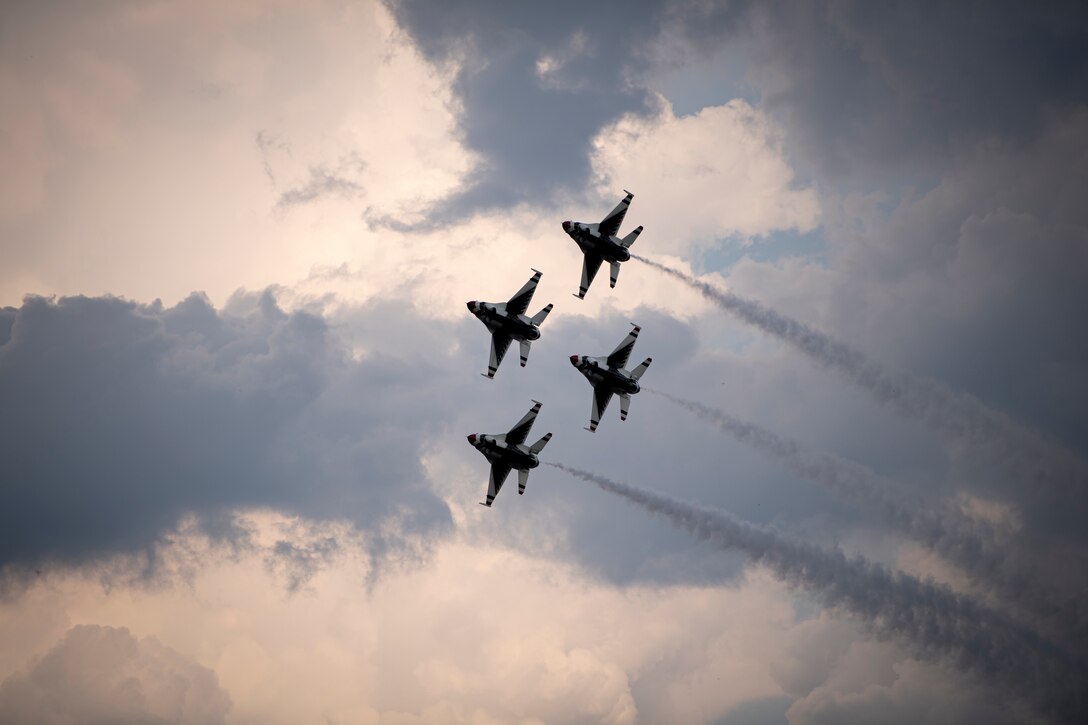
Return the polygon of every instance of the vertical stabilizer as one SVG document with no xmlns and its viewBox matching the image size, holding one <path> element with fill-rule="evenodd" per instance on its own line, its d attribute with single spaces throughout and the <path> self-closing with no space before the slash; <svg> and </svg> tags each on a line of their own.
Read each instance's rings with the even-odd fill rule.
<svg viewBox="0 0 1088 725">
<path fill-rule="evenodd" d="M 634 380 L 638 381 L 642 376 L 652 362 L 652 358 L 647 357 L 638 367 L 631 371 L 631 376 Z"/>
<path fill-rule="evenodd" d="M 533 324 L 538 326 L 543 323 L 546 318 L 554 306 L 550 303 L 530 319 Z"/>
</svg>

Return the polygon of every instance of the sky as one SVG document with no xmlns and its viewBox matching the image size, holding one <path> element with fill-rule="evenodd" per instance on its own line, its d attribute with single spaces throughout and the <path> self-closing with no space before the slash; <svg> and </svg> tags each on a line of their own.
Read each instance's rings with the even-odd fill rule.
<svg viewBox="0 0 1088 725">
<path fill-rule="evenodd" d="M 1088 707 L 1088 331 L 1088 12 L 1074 3 L 665 0 L 661 2 L 173 1 L 0 4 L 0 654 L 0 722 L 359 723 L 717 723 L 1083 723 Z M 487 382 L 488 332 L 464 307 L 468 300 L 506 301 L 538 268 L 543 275 L 528 313 L 555 304 L 523 369 L 512 354 Z M 539 399 L 543 404 L 532 435 L 554 434 L 522 497 L 510 480 L 489 509 L 482 507 L 489 467 L 464 436 L 507 431 Z M 631 360 L 654 359 L 623 423 L 615 402 L 589 434 L 590 388 L 567 358 L 611 352 L 635 322 L 642 327 Z M 601 276 L 577 301 L 581 254 L 560 223 L 600 221 L 627 191 L 635 195 L 620 234 L 645 226 L 613 290 Z"/>
</svg>

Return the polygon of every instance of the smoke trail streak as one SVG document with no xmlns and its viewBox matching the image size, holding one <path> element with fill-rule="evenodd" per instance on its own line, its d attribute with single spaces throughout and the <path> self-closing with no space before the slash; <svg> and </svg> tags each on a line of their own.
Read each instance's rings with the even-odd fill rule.
<svg viewBox="0 0 1088 725">
<path fill-rule="evenodd" d="M 934 381 L 904 373 L 889 371 L 857 350 L 817 330 L 753 301 L 716 288 L 683 272 L 632 253 L 634 258 L 683 282 L 720 307 L 769 334 L 787 342 L 821 365 L 839 370 L 855 383 L 868 391 L 881 403 L 908 417 L 920 420 L 944 435 L 949 442 L 977 450 L 1015 476 L 1068 492 L 1075 492 L 1082 498 L 1088 490 L 1088 466 L 1070 451 L 1015 422 L 1002 413 L 992 410 L 973 397 L 953 392 Z"/>
<path fill-rule="evenodd" d="M 662 397 L 718 427 L 738 441 L 782 463 L 801 477 L 825 487 L 851 503 L 877 513 L 903 533 L 960 567 L 972 579 L 990 587 L 1019 614 L 1025 616 L 1050 635 L 1058 635 L 1067 640 L 1072 636 L 1079 641 L 1088 639 L 1088 617 L 1078 596 L 1080 579 L 1074 582 L 1074 594 L 1060 593 L 1039 581 L 1034 563 L 1026 560 L 989 524 L 970 517 L 955 508 L 928 503 L 902 492 L 896 484 L 864 466 L 835 456 L 808 451 L 796 442 L 716 409 L 644 386 L 646 391 Z"/>
<path fill-rule="evenodd" d="M 857 557 L 849 559 L 839 550 L 825 550 L 786 538 L 773 531 L 740 521 L 728 513 L 707 509 L 561 464 L 545 463 L 626 499 L 688 531 L 693 537 L 720 548 L 740 551 L 792 587 L 804 587 L 819 596 L 829 607 L 840 608 L 861 618 L 879 635 L 892 636 L 908 644 L 927 658 L 948 661 L 956 667 L 980 677 L 1006 691 L 1014 691 L 1042 713 L 1059 721 L 1084 722 L 1088 712 L 1082 686 L 1087 668 L 1035 635 L 950 589 L 903 574 Z"/>
</svg>

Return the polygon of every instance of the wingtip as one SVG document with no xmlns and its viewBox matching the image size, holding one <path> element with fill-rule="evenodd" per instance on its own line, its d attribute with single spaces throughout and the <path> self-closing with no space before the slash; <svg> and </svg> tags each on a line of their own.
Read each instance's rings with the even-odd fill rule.
<svg viewBox="0 0 1088 725">
<path fill-rule="evenodd" d="M 542 273 L 541 271 L 536 269 L 537 268 L 531 268 L 531 271 L 535 273 L 537 275 L 542 275 Z"/>
<path fill-rule="evenodd" d="M 534 399 L 531 399 L 531 403 L 532 402 L 537 406 L 541 406 L 542 404 L 541 402 Z"/>
</svg>

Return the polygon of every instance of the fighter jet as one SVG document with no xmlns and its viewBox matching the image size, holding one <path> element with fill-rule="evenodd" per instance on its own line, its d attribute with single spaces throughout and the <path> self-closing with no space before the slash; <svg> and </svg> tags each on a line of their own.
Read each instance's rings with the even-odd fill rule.
<svg viewBox="0 0 1088 725">
<path fill-rule="evenodd" d="M 570 361 L 589 381 L 594 388 L 592 402 L 590 426 L 585 429 L 594 432 L 613 394 L 619 394 L 621 402 L 620 417 L 622 422 L 627 418 L 630 402 L 630 396 L 640 391 L 639 380 L 651 363 L 653 358 L 646 358 L 638 367 L 630 371 L 624 369 L 641 327 L 635 325 L 633 329 L 615 349 L 606 357 L 570 356 Z"/>
<path fill-rule="evenodd" d="M 537 456 L 553 436 L 550 432 L 546 434 L 530 447 L 524 444 L 542 404 L 534 400 L 534 405 L 517 424 L 506 433 L 497 435 L 473 434 L 467 436 L 468 442 L 484 455 L 491 464 L 490 480 L 486 501 L 479 504 L 490 507 L 502 486 L 511 469 L 517 469 L 519 476 L 519 494 L 524 494 L 530 470 L 537 467 L 539 463 Z"/>
<path fill-rule="evenodd" d="M 554 306 L 550 303 L 534 316 L 528 317 L 524 314 L 530 303 L 542 273 L 534 269 L 534 274 L 510 300 L 504 303 L 494 303 L 471 301 L 467 303 L 468 309 L 489 328 L 492 334 L 492 340 L 488 372 L 482 375 L 489 379 L 493 378 L 513 339 L 520 341 L 520 356 L 522 368 L 526 365 L 531 342 L 540 338 L 539 325 L 543 322 Z"/>
<path fill-rule="evenodd" d="M 604 260 L 608 260 L 611 266 L 610 287 L 615 288 L 620 268 L 620 263 L 630 259 L 629 249 L 643 229 L 640 225 L 621 239 L 617 235 L 628 208 L 633 198 L 633 194 L 625 190 L 626 196 L 599 224 L 584 224 L 579 222 L 565 221 L 562 224 L 564 231 L 578 244 L 584 255 L 582 274 L 579 292 L 574 296 L 583 299 L 599 268 Z"/>
</svg>

